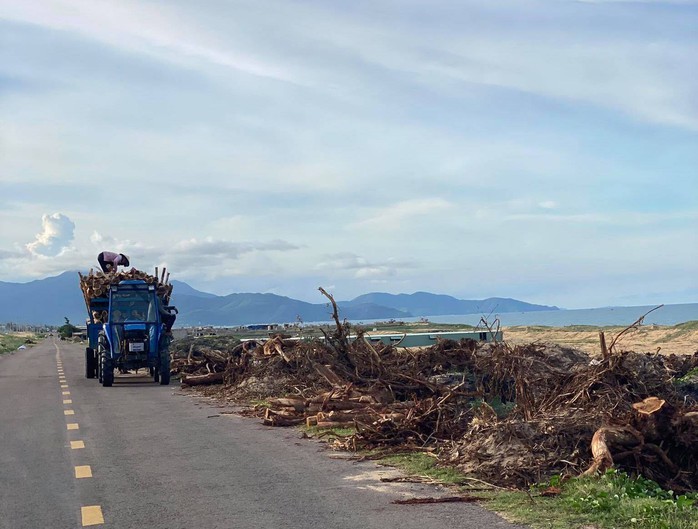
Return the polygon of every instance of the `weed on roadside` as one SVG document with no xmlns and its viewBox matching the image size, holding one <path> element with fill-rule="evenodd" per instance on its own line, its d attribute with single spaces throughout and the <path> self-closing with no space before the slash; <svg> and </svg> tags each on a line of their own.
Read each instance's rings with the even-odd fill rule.
<svg viewBox="0 0 698 529">
<path fill-rule="evenodd" d="M 600 529 L 698 529 L 698 510 L 696 506 L 698 498 L 697 494 L 676 495 L 671 491 L 664 490 L 654 482 L 641 477 L 633 478 L 622 472 L 611 470 L 599 477 L 580 477 L 563 482 L 557 477 L 544 485 L 534 487 L 530 494 L 523 492 L 505 492 L 490 496 L 489 507 L 502 514 L 508 519 L 530 525 L 534 529 L 555 529 L 592 527 Z M 544 498 L 537 493 L 550 487 L 560 488 L 560 495 Z"/>
</svg>

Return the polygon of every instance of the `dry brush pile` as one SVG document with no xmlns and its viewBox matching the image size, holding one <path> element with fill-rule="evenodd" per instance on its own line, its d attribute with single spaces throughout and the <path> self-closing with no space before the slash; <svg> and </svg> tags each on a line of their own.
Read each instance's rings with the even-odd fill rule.
<svg viewBox="0 0 698 529">
<path fill-rule="evenodd" d="M 334 308 L 335 331 L 323 340 L 292 341 L 276 336 L 260 344 L 253 341 L 203 346 L 196 339 L 177 344 L 173 368 L 181 373 L 183 385 L 224 384 L 218 387 L 232 398 L 264 398 L 266 404 L 253 410 L 267 425 L 282 426 L 303 424 L 327 427 L 353 426 L 356 433 L 334 439 L 335 446 L 352 450 L 377 449 L 381 452 L 431 449 L 444 464 L 454 465 L 479 478 L 503 486 L 525 486 L 556 474 L 571 475 L 597 472 L 613 466 L 648 477 L 675 491 L 698 490 L 698 407 L 694 396 L 678 390 L 674 380 L 698 366 L 698 353 L 689 357 L 672 357 L 615 350 L 613 345 L 593 360 L 583 352 L 548 344 L 533 344 L 512 347 L 504 343 L 482 344 L 471 341 L 444 341 L 418 352 L 366 341 L 360 332 L 351 340 L 348 325 L 339 321 L 334 300 L 327 294 Z"/>
</svg>

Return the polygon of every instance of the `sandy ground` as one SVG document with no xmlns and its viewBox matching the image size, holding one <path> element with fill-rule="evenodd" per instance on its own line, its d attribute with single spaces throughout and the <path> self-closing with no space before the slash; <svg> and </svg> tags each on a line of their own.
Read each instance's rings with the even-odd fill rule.
<svg viewBox="0 0 698 529">
<path fill-rule="evenodd" d="M 664 354 L 692 354 L 698 352 L 698 326 L 694 325 L 686 326 L 667 326 L 650 325 L 633 329 L 623 335 L 616 344 L 616 350 L 630 350 L 638 352 L 660 352 Z M 599 331 L 603 330 L 606 337 L 606 342 L 609 347 L 615 336 L 616 337 L 625 327 L 606 327 L 602 329 L 590 327 L 555 328 L 551 327 L 516 326 L 503 328 L 505 341 L 514 344 L 525 344 L 537 342 L 551 342 L 580 349 L 590 354 L 600 354 Z"/>
</svg>

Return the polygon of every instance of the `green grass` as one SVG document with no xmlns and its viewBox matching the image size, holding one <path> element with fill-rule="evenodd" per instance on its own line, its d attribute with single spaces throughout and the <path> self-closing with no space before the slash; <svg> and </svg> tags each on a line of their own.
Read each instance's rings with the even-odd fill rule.
<svg viewBox="0 0 698 529">
<path fill-rule="evenodd" d="M 550 482 L 533 488 L 529 491 L 512 491 L 472 492 L 466 487 L 461 487 L 461 491 L 482 496 L 484 507 L 499 513 L 508 520 L 528 525 L 533 529 L 698 529 L 698 494 L 676 495 L 659 487 L 655 482 L 642 478 L 631 478 L 627 474 L 612 470 L 599 477 L 588 477 L 571 479 L 563 483 L 558 477 L 553 478 Z M 440 466 L 434 457 L 425 452 L 413 452 L 387 456 L 379 460 L 379 464 L 395 467 L 410 475 L 430 478 L 441 483 L 459 486 L 467 483 L 477 488 L 482 482 L 469 482 L 469 477 L 453 468 Z M 561 487 L 561 495 L 550 497 L 541 496 L 540 492 L 549 486 Z"/>
<path fill-rule="evenodd" d="M 446 484 L 461 484 L 465 483 L 467 477 L 461 472 L 451 467 L 438 466 L 436 459 L 427 453 L 421 452 L 412 452 L 408 453 L 390 455 L 378 460 L 378 463 L 387 466 L 391 466 L 402 470 L 409 475 L 425 477 L 440 481 Z"/>
<path fill-rule="evenodd" d="M 690 370 L 682 377 L 678 379 L 675 380 L 678 382 L 684 382 L 689 381 L 695 377 L 698 376 L 698 367 L 697 367 Z"/>
<path fill-rule="evenodd" d="M 667 342 L 681 337 L 694 331 L 698 330 L 698 321 L 690 321 L 684 323 L 678 324 L 672 327 L 673 331 L 661 339 L 662 342 Z"/>
<path fill-rule="evenodd" d="M 698 321 L 693 320 L 695 321 L 690 321 L 675 325 L 674 328 L 678 330 L 691 331 L 693 331 L 698 330 Z"/>
<path fill-rule="evenodd" d="M 489 405 L 496 414 L 498 418 L 505 418 L 512 412 L 516 405 L 515 402 L 502 403 L 501 397 L 497 396 L 488 400 L 480 398 L 474 399 L 470 404 L 473 409 L 476 410 L 485 402 Z"/>
<path fill-rule="evenodd" d="M 324 437 L 329 436 L 344 437 L 352 435 L 356 433 L 356 429 L 352 427 L 322 428 L 315 426 L 308 427 L 303 425 L 301 428 L 308 436 L 313 437 Z"/>
<path fill-rule="evenodd" d="M 11 334 L 0 334 L 0 354 L 6 353 L 11 351 L 15 351 L 21 345 L 27 345 L 28 347 L 32 344 L 36 343 L 36 336 L 30 335 L 32 336 Z"/>
<path fill-rule="evenodd" d="M 622 528 L 645 529 L 698 529 L 698 510 L 696 506 L 696 494 L 685 496 L 676 496 L 670 491 L 663 490 L 654 482 L 641 478 L 634 479 L 621 472 L 611 471 L 600 477 L 589 477 L 572 479 L 562 484 L 554 480 L 551 484 L 562 487 L 562 492 L 559 496 L 541 497 L 536 489 L 530 494 L 519 492 L 488 493 L 488 507 L 500 513 L 509 520 L 530 525 L 534 529 L 618 529 Z"/>
</svg>

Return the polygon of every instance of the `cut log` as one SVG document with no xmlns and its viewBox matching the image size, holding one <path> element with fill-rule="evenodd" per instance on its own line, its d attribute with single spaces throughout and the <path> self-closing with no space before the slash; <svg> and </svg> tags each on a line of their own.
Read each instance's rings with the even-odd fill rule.
<svg viewBox="0 0 698 529">
<path fill-rule="evenodd" d="M 634 404 L 632 406 L 639 414 L 646 415 L 651 415 L 661 410 L 665 403 L 665 400 L 660 399 L 656 397 L 648 397 L 642 401 Z"/>
<path fill-rule="evenodd" d="M 598 429 L 594 434 L 592 438 L 591 447 L 593 458 L 593 464 L 582 475 L 593 475 L 599 472 L 603 472 L 613 467 L 614 461 L 609 446 L 611 444 L 626 446 L 638 445 L 642 440 L 640 434 L 629 427 L 619 427 L 605 426 Z"/>
<path fill-rule="evenodd" d="M 425 504 L 442 503 L 463 502 L 470 503 L 482 501 L 485 499 L 483 498 L 472 496 L 452 496 L 448 497 L 439 497 L 413 498 L 402 500 L 395 500 L 391 503 L 403 505 L 414 505 Z"/>
<path fill-rule="evenodd" d="M 331 384 L 335 386 L 344 386 L 348 384 L 346 380 L 342 379 L 340 376 L 333 372 L 329 365 L 324 365 L 320 364 L 316 364 L 313 366 L 317 372 Z"/>
<path fill-rule="evenodd" d="M 204 385 L 216 384 L 224 382 L 224 373 L 210 373 L 203 375 L 183 375 L 181 381 L 183 385 L 193 386 Z"/>
<path fill-rule="evenodd" d="M 321 411 L 344 410 L 348 410 L 364 408 L 367 406 L 365 404 L 356 402 L 348 401 L 328 401 L 325 405 L 318 403 L 310 403 L 307 408 L 307 412 L 316 413 Z"/>
<path fill-rule="evenodd" d="M 319 428 L 343 428 L 352 427 L 356 424 L 352 421 L 351 422 L 347 421 L 322 421 L 318 420 L 316 426 Z"/>
</svg>

